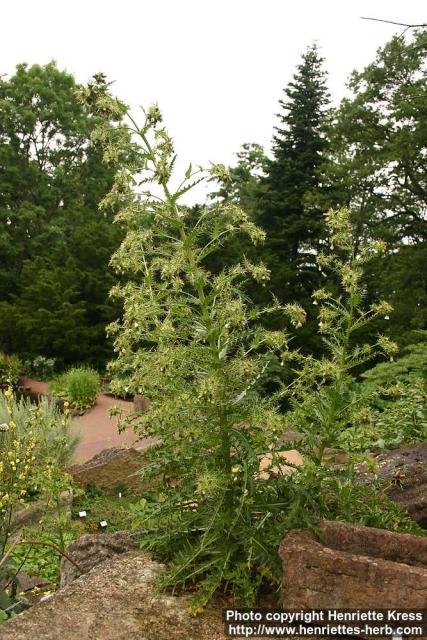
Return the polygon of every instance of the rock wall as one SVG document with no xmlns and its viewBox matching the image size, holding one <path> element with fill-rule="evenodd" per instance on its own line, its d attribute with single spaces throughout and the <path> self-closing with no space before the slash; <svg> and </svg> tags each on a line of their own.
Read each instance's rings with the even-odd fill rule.
<svg viewBox="0 0 427 640">
<path fill-rule="evenodd" d="M 283 608 L 362 608 L 371 609 L 394 608 L 416 608 L 423 609 L 427 607 L 427 538 L 338 522 L 324 522 L 320 524 L 321 540 L 317 538 L 309 530 L 293 530 L 283 540 L 279 551 L 283 564 Z"/>
<path fill-rule="evenodd" d="M 144 485 L 138 473 L 146 463 L 143 454 L 135 449 L 131 448 L 130 449 L 117 447 L 104 450 L 85 463 L 72 465 L 68 470 L 78 485 L 84 488 L 91 485 L 101 488 L 111 495 L 116 494 L 121 489 L 125 488 L 131 493 L 137 494 L 144 490 Z"/>
</svg>

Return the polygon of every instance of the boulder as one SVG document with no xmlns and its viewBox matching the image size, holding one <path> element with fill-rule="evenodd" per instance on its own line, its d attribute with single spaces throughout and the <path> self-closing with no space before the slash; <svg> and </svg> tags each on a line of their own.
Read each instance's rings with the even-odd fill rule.
<svg viewBox="0 0 427 640">
<path fill-rule="evenodd" d="M 38 501 L 31 502 L 14 511 L 12 517 L 12 522 L 16 530 L 24 527 L 38 524 L 42 518 L 57 518 L 57 512 L 55 507 L 47 507 L 46 500 L 36 500 Z M 71 509 L 73 496 L 71 491 L 65 491 L 60 494 L 61 507 L 66 514 L 69 520 L 71 517 Z"/>
<path fill-rule="evenodd" d="M 312 532 L 307 530 L 293 530 L 285 538 L 280 547 L 279 553 L 283 563 L 283 608 L 307 608 L 314 609 L 331 608 L 370 609 L 403 608 L 425 609 L 427 602 L 427 538 L 338 522 L 325 522 L 320 524 L 321 540 L 316 538 Z"/>
<path fill-rule="evenodd" d="M 285 443 L 298 443 L 304 440 L 304 435 L 300 433 L 292 431 L 284 431 L 278 439 L 278 443 L 282 444 Z"/>
<path fill-rule="evenodd" d="M 67 557 L 62 558 L 60 567 L 61 581 L 61 587 L 65 587 L 78 577 L 90 571 L 93 567 L 110 558 L 138 548 L 138 536 L 136 532 L 123 531 L 110 534 L 87 534 L 82 536 L 68 546 L 66 550 Z"/>
<path fill-rule="evenodd" d="M 394 450 L 381 454 L 377 458 L 379 478 L 386 481 L 389 485 L 386 491 L 390 499 L 406 510 L 421 527 L 427 528 L 427 442 L 414 445 L 406 445 Z"/>
<path fill-rule="evenodd" d="M 89 485 L 96 486 L 112 496 L 121 490 L 127 490 L 128 492 L 137 494 L 144 490 L 144 485 L 138 472 L 146 463 L 142 453 L 133 448 L 118 448 L 105 449 L 83 464 L 76 464 L 71 466 L 68 471 L 80 487 L 85 488 Z"/>
<path fill-rule="evenodd" d="M 138 551 L 130 551 L 103 562 L 56 593 L 50 598 L 35 605 L 27 611 L 11 619 L 2 625 L 0 634 L 1 640 L 26 640 L 39 638 L 46 640 L 224 640 L 223 625 L 221 609 L 207 609 L 202 616 L 192 617 L 187 612 L 189 597 L 159 594 L 152 582 L 161 574 L 163 567 Z"/>
</svg>

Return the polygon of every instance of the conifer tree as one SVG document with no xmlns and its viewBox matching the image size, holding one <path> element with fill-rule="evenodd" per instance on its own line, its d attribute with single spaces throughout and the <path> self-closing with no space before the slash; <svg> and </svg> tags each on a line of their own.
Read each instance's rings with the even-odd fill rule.
<svg viewBox="0 0 427 640">
<path fill-rule="evenodd" d="M 317 47 L 313 44 L 304 54 L 293 79 L 284 90 L 285 97 L 279 101 L 281 110 L 278 115 L 279 121 L 273 140 L 273 158 L 267 163 L 267 176 L 261 180 L 256 220 L 267 232 L 267 241 L 265 245 L 263 259 L 271 270 L 272 276 L 269 289 L 282 300 L 292 299 L 304 304 L 319 283 L 320 272 L 316 266 L 315 258 L 324 232 L 324 212 L 311 204 L 310 194 L 321 189 L 321 176 L 320 172 L 327 143 L 324 133 L 328 115 L 329 96 L 326 84 L 326 73 L 323 69 L 323 59 L 319 54 Z"/>
</svg>

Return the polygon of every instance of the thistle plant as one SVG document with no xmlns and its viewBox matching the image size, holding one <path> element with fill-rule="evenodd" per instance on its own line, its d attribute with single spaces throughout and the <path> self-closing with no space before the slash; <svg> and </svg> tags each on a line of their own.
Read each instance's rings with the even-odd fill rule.
<svg viewBox="0 0 427 640">
<path fill-rule="evenodd" d="M 327 214 L 331 251 L 327 254 L 320 254 L 317 260 L 326 282 L 325 287 L 313 293 L 313 304 L 319 308 L 319 331 L 326 347 L 324 356 L 318 359 L 294 351 L 284 355 L 294 366 L 294 381 L 282 392 L 291 406 L 284 416 L 286 429 L 301 434 L 302 440 L 296 445 L 304 457 L 304 463 L 287 483 L 288 511 L 282 523 L 286 528 L 303 527 L 315 528 L 318 520 L 331 519 L 418 534 L 423 532 L 407 513 L 389 501 L 380 482 L 372 478 L 369 483 L 359 481 L 356 463 L 363 461 L 366 469 L 376 470 L 375 462 L 360 446 L 370 415 L 371 394 L 360 385 L 355 385 L 353 375 L 358 367 L 382 355 L 393 361 L 398 345 L 380 333 L 372 343 L 359 343 L 358 331 L 377 318 L 387 319 L 392 310 L 387 300 L 369 304 L 363 282 L 363 270 L 367 262 L 385 248 L 382 242 L 356 243 L 350 210 L 342 209 Z M 371 434 L 370 445 L 374 449 L 382 427 L 378 425 L 379 429 L 377 435 Z M 350 442 L 355 443 L 353 451 Z"/>
<path fill-rule="evenodd" d="M 361 280 L 363 263 L 383 245 L 367 245 L 355 254 L 348 211 L 330 212 L 328 222 L 336 254 L 319 256 L 319 268 L 332 270 L 339 279 L 344 293 L 335 299 L 325 290 L 315 292 L 314 303 L 320 305 L 319 327 L 331 356 L 318 360 L 288 351 L 288 335 L 282 331 L 268 331 L 260 327 L 261 314 L 286 313 L 296 328 L 304 322 L 305 312 L 296 304 L 280 305 L 275 301 L 265 310 L 252 307 L 242 289 L 249 277 L 264 286 L 270 275 L 265 266 L 244 261 L 212 275 L 206 268 L 206 258 L 233 233 L 246 233 L 255 245 L 264 240 L 264 234 L 238 206 L 229 202 L 202 207 L 197 215 L 181 203 L 182 196 L 208 175 L 202 169 L 189 167 L 181 182 L 175 179 L 175 151 L 157 105 L 147 109 L 140 126 L 125 105 L 112 96 L 104 77 L 99 74 L 80 94 L 101 121 L 92 138 L 103 146 L 105 162 L 120 162 L 113 189 L 100 205 L 115 210 L 117 223 L 125 227 L 125 238 L 110 262 L 122 281 L 111 293 L 122 301 L 122 318 L 109 327 L 117 357 L 109 366 L 115 392 L 142 393 L 151 399 L 148 411 L 123 418 L 120 428 L 133 427 L 138 435 L 155 439 L 141 473 L 150 489 L 134 508 L 134 526 L 143 530 L 142 545 L 168 564 L 160 580 L 160 587 L 184 587 L 196 583 L 191 611 L 198 611 L 219 588 L 241 605 L 252 605 L 263 580 L 279 586 L 282 573 L 276 550 L 287 529 L 326 516 L 360 518 L 376 524 L 383 513 L 367 489 L 359 514 L 348 506 L 353 468 L 348 467 L 343 485 L 334 467 L 323 464 L 326 449 L 336 446 L 350 414 L 358 406 L 349 396 L 349 372 L 382 349 L 391 357 L 397 347 L 381 335 L 374 346 L 353 344 L 357 329 L 378 316 L 391 312 L 385 301 L 365 309 Z M 286 390 L 293 404 L 286 420 L 278 409 L 278 396 L 266 398 L 261 392 L 272 370 L 290 360 L 298 366 L 295 382 Z M 286 423 L 304 435 L 305 467 L 292 473 L 283 463 L 281 438 Z M 214 165 L 209 173 L 226 178 L 223 167 Z M 382 519 L 385 527 L 394 519 Z"/>
<path fill-rule="evenodd" d="M 366 290 L 363 283 L 363 268 L 370 259 L 386 248 L 381 241 L 367 242 L 356 250 L 350 212 L 347 208 L 327 213 L 327 219 L 332 250 L 328 255 L 320 254 L 317 259 L 318 265 L 330 282 L 338 285 L 339 295 L 326 288 L 315 291 L 313 295 L 313 304 L 319 307 L 319 331 L 327 348 L 325 357 L 317 359 L 294 352 L 288 356 L 300 365 L 296 377 L 288 390 L 293 410 L 287 415 L 287 425 L 305 435 L 304 448 L 306 456 L 317 464 L 321 463 L 327 448 L 339 447 L 341 439 L 368 400 L 365 393 L 358 394 L 351 382 L 354 370 L 382 354 L 392 359 L 398 350 L 397 345 L 384 335 L 378 335 L 375 342 L 359 344 L 356 333 L 377 318 L 387 318 L 393 309 L 387 301 L 380 301 L 370 305 L 366 303 Z"/>
<path fill-rule="evenodd" d="M 304 457 L 304 467 L 295 479 L 294 496 L 288 522 L 311 527 L 319 518 L 337 519 L 380 527 L 399 529 L 413 532 L 416 526 L 409 517 L 388 503 L 381 487 L 373 483 L 369 486 L 357 482 L 356 463 L 361 461 L 374 466 L 374 462 L 361 452 L 359 446 L 352 452 L 348 445 L 351 437 L 355 440 L 361 435 L 372 398 L 357 385 L 353 384 L 353 375 L 358 368 L 382 354 L 393 360 L 398 346 L 383 335 L 377 335 L 374 343 L 359 343 L 357 332 L 375 319 L 388 317 L 392 310 L 388 302 L 382 301 L 368 305 L 363 279 L 363 270 L 366 263 L 379 252 L 385 251 L 382 242 L 366 242 L 363 246 L 355 242 L 350 210 L 342 209 L 327 214 L 331 251 L 317 256 L 318 265 L 325 277 L 325 287 L 313 293 L 313 304 L 318 307 L 319 330 L 325 345 L 325 355 L 319 359 L 296 352 L 288 352 L 287 357 L 295 365 L 294 380 L 283 392 L 291 406 L 285 417 L 286 428 L 304 436 L 298 446 Z"/>
<path fill-rule="evenodd" d="M 136 509 L 135 525 L 149 531 L 142 544 L 170 563 L 160 582 L 163 587 L 199 583 L 192 608 L 202 606 L 221 585 L 241 603 L 252 604 L 263 575 L 271 575 L 266 565 L 277 562 L 275 548 L 265 548 L 265 530 L 283 506 L 278 497 L 283 485 L 259 476 L 260 456 L 270 449 L 280 430 L 281 418 L 273 401 L 261 397 L 259 392 L 275 356 L 283 358 L 287 350 L 287 334 L 260 329 L 258 322 L 261 313 L 286 312 L 295 325 L 300 325 L 306 316 L 298 305 L 289 305 L 282 309 L 275 302 L 268 309 L 254 310 L 249 306 L 241 286 L 251 277 L 263 287 L 270 275 L 264 264 L 252 264 L 246 260 L 213 276 L 204 266 L 205 258 L 234 233 L 245 233 L 256 244 L 263 241 L 264 233 L 234 204 L 204 206 L 197 218 L 180 200 L 189 189 L 210 174 L 190 165 L 181 182 L 175 182 L 173 170 L 176 158 L 172 140 L 162 124 L 162 117 L 157 105 L 145 111 L 141 126 L 134 120 L 127 107 L 111 96 L 104 78 L 98 75 L 82 93 L 82 98 L 104 122 L 94 131 L 93 139 L 103 145 L 105 161 L 122 159 L 112 190 L 100 206 L 116 210 L 116 222 L 125 226 L 126 237 L 110 263 L 123 280 L 111 293 L 123 301 L 123 317 L 109 327 L 118 357 L 110 364 L 113 390 L 144 394 L 151 399 L 150 409 L 144 415 L 131 415 L 122 422 L 122 428 L 131 425 L 141 437 L 156 437 L 156 444 L 148 452 L 149 463 L 141 470 L 145 480 L 161 482 L 148 500 L 143 498 Z M 210 175 L 223 174 L 222 166 L 212 166 Z M 118 125 L 110 125 L 115 118 L 120 118 Z"/>
</svg>

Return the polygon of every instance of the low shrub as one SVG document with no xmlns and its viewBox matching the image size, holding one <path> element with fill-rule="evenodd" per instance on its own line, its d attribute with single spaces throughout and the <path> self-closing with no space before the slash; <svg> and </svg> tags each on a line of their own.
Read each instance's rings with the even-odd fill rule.
<svg viewBox="0 0 427 640">
<path fill-rule="evenodd" d="M 340 434 L 340 445 L 349 452 L 362 452 L 396 448 L 403 444 L 412 444 L 427 440 L 427 343 L 423 342 L 407 347 L 401 357 L 380 363 L 363 373 L 359 382 L 352 382 L 351 387 L 353 397 L 359 397 L 363 400 L 357 405 L 351 399 L 351 406 L 356 407 L 349 412 L 349 427 Z"/>
<path fill-rule="evenodd" d="M 100 381 L 98 373 L 93 369 L 86 367 L 75 367 L 55 378 L 49 384 L 49 392 L 52 396 L 61 398 L 69 402 L 72 408 L 81 411 L 88 409 L 95 404 L 100 385 Z"/>
<path fill-rule="evenodd" d="M 323 520 L 334 520 L 417 535 L 426 535 L 426 533 L 400 506 L 393 502 L 384 494 L 383 485 L 380 480 L 371 480 L 369 484 L 360 481 L 360 477 L 354 468 L 353 460 L 346 465 L 335 465 L 326 463 L 321 465 L 306 460 L 304 466 L 288 480 L 288 498 L 292 507 L 283 520 L 286 529 L 293 528 L 314 528 L 317 522 Z"/>
</svg>

